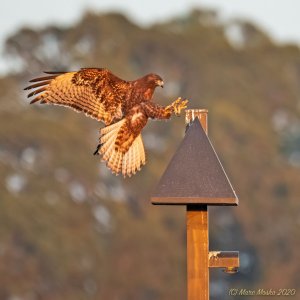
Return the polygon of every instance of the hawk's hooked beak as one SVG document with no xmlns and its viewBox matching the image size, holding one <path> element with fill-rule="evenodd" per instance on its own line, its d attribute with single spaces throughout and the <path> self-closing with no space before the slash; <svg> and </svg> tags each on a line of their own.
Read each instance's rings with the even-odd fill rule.
<svg viewBox="0 0 300 300">
<path fill-rule="evenodd" d="M 157 85 L 163 88 L 164 84 L 165 83 L 161 80 L 159 80 L 158 82 L 157 80 Z"/>
</svg>

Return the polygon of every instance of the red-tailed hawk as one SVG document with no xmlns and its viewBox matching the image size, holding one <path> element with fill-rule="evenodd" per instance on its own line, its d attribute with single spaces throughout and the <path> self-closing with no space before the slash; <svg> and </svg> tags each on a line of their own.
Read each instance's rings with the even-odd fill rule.
<svg viewBox="0 0 300 300">
<path fill-rule="evenodd" d="M 157 86 L 163 87 L 163 80 L 159 75 L 153 74 L 149 74 L 135 81 L 126 81 L 119 78 L 106 69 L 98 68 L 85 68 L 75 72 L 45 72 L 48 76 L 41 77 L 30 80 L 33 84 L 25 88 L 25 90 L 36 89 L 27 96 L 30 97 L 37 95 L 30 103 L 52 104 L 70 107 L 78 112 L 82 111 L 88 116 L 105 123 L 105 127 L 100 130 L 99 144 L 94 154 L 100 154 L 112 172 L 117 174 L 121 173 L 125 176 L 131 176 L 145 164 L 145 154 L 144 147 L 141 135 L 141 131 L 146 124 L 149 118 L 156 119 L 169 119 L 173 113 L 178 115 L 182 109 L 186 108 L 188 101 L 179 98 L 169 105 L 165 107 L 156 104 L 151 101 L 154 91 Z"/>
</svg>

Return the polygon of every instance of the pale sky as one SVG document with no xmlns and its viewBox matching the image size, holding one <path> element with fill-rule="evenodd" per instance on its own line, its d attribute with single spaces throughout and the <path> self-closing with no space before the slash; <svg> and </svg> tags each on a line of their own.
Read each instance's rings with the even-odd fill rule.
<svg viewBox="0 0 300 300">
<path fill-rule="evenodd" d="M 156 21 L 162 21 L 175 15 L 184 14 L 194 7 L 201 7 L 216 8 L 224 19 L 236 17 L 244 17 L 258 24 L 276 40 L 280 42 L 295 42 L 300 44 L 300 23 L 299 19 L 300 9 L 300 0 L 163 0 L 128 0 L 49 0 L 45 1 L 39 0 L 7 0 L 1 2 L 0 21 L 0 50 L 6 37 L 16 31 L 23 25 L 38 26 L 44 26 L 50 23 L 55 23 L 68 25 L 79 19 L 83 12 L 88 9 L 101 12 L 113 10 L 117 10 L 125 13 L 138 23 L 146 25 L 150 24 Z M 0 56 L 0 74 L 5 66 L 5 62 Z"/>
</svg>

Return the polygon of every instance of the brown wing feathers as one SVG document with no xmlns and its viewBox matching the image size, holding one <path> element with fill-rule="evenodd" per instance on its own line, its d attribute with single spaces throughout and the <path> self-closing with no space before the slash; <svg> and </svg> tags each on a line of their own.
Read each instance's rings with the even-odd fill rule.
<svg viewBox="0 0 300 300">
<path fill-rule="evenodd" d="M 30 90 L 30 89 L 46 85 L 50 83 L 50 80 L 45 80 L 47 81 L 40 82 L 29 86 L 23 89 L 26 90 Z M 29 94 L 28 97 L 30 97 Z"/>
<path fill-rule="evenodd" d="M 30 94 L 29 92 L 28 97 L 37 96 L 29 103 L 34 103 L 40 101 L 40 103 L 47 103 L 57 105 L 66 106 L 72 108 L 78 112 L 82 111 L 89 116 L 105 123 L 106 124 L 110 124 L 115 117 L 121 115 L 120 110 L 120 100 L 117 95 L 109 84 L 111 79 L 117 81 L 117 77 L 113 76 L 107 69 L 83 69 L 77 72 L 44 72 L 50 75 L 41 77 L 30 80 L 33 84 L 25 88 L 25 90 L 35 89 Z M 96 93 L 101 90 L 101 93 Z"/>
<path fill-rule="evenodd" d="M 28 82 L 39 82 L 34 84 L 33 84 L 25 88 L 24 89 L 24 90 L 28 90 L 42 86 L 42 88 L 34 90 L 33 92 L 29 93 L 27 97 L 29 98 L 42 92 L 46 91 L 47 87 L 47 86 L 51 81 L 51 80 L 56 78 L 59 75 L 54 75 L 50 76 L 46 76 L 33 79 Z M 42 97 L 36 97 L 32 100 L 31 100 L 30 104 L 34 103 L 42 99 L 40 98 Z M 61 73 L 56 73 L 52 72 L 51 74 L 59 74 Z M 49 73 L 47 72 L 43 72 L 47 74 Z"/>
</svg>

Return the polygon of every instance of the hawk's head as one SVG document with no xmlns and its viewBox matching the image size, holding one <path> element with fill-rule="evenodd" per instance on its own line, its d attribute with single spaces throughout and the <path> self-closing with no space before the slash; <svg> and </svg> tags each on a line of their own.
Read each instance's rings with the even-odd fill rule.
<svg viewBox="0 0 300 300">
<path fill-rule="evenodd" d="M 144 77 L 147 83 L 148 84 L 153 86 L 156 87 L 158 86 L 163 87 L 164 85 L 163 79 L 158 75 L 153 73 L 152 73 L 150 74 L 149 74 Z"/>
</svg>

